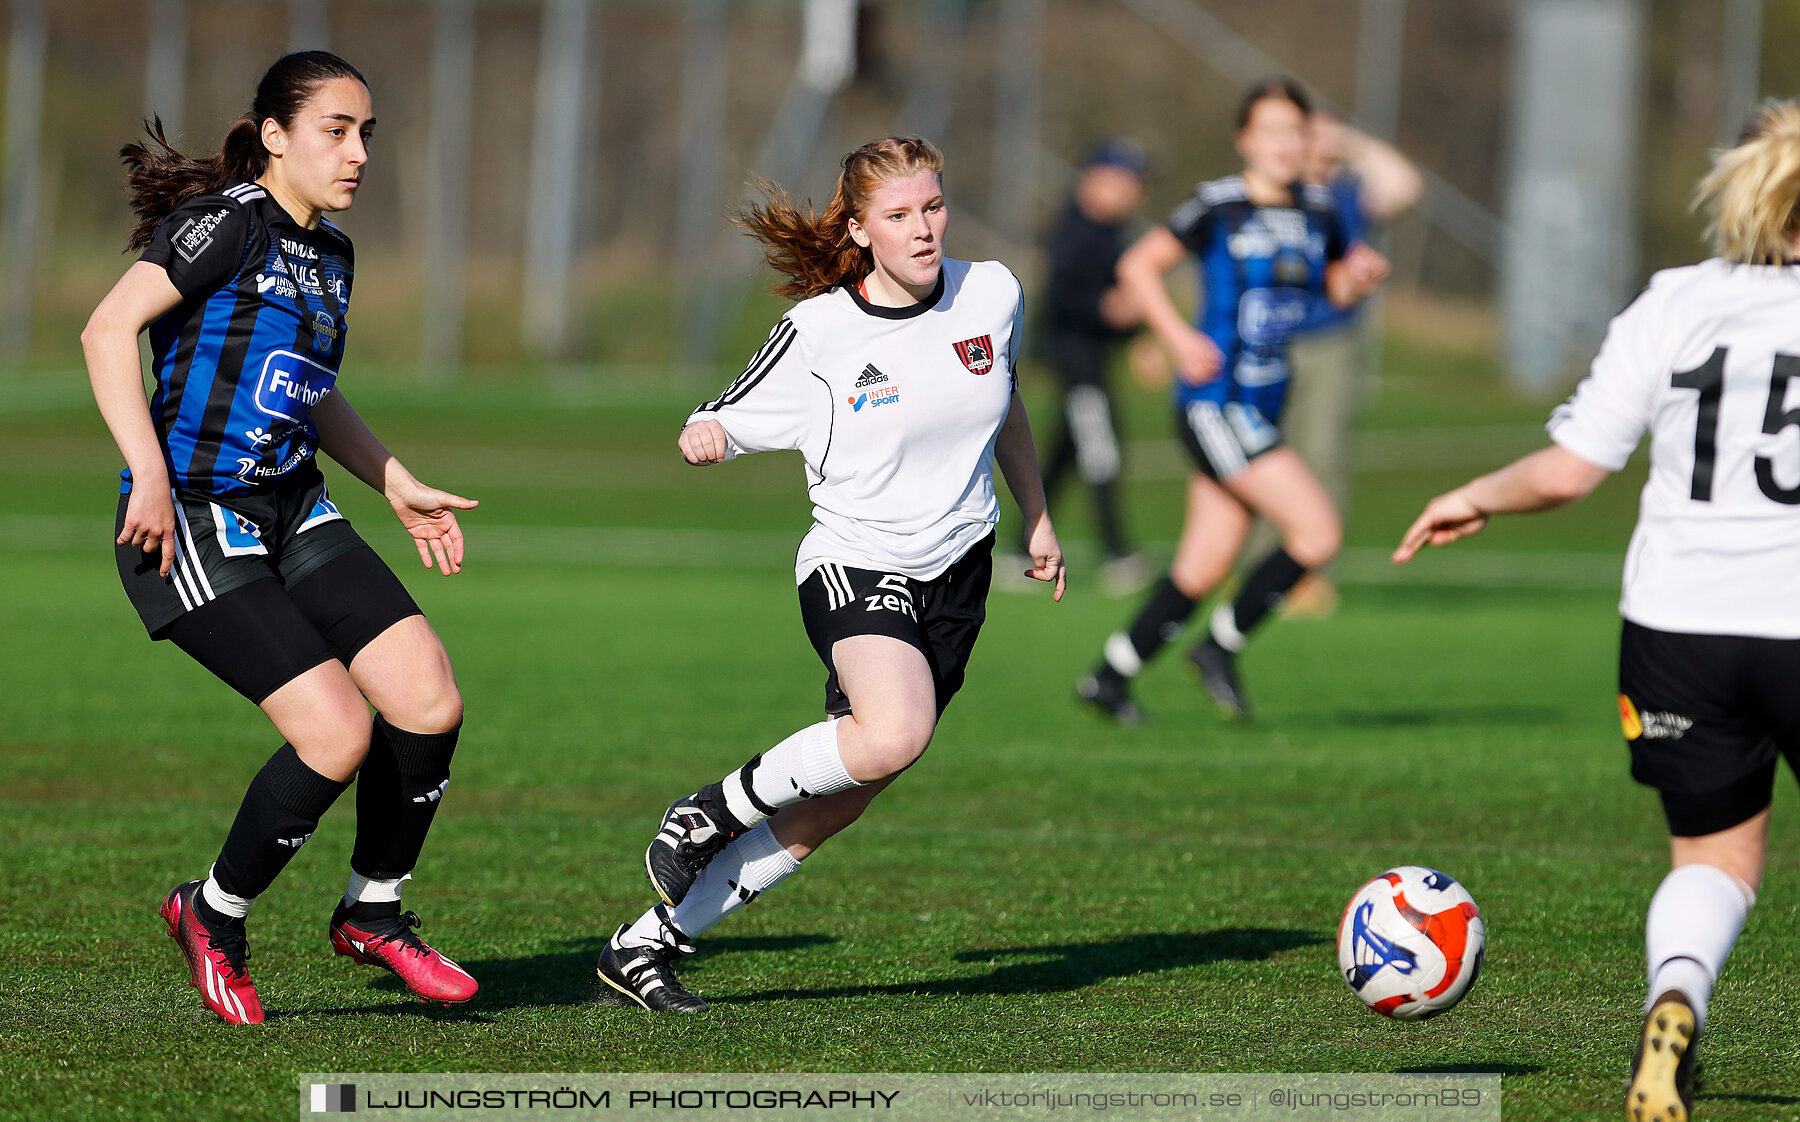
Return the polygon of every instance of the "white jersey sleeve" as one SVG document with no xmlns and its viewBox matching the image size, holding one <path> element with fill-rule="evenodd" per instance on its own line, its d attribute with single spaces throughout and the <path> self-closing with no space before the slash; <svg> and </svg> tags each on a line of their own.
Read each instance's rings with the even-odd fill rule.
<svg viewBox="0 0 1800 1122">
<path fill-rule="evenodd" d="M 1661 294 L 1648 289 L 1612 320 L 1590 370 L 1569 400 L 1554 411 L 1545 427 L 1555 443 L 1591 463 L 1615 472 L 1623 468 L 1651 424 L 1661 379 L 1668 377 L 1666 366 L 1656 355 Z"/>
<path fill-rule="evenodd" d="M 1636 525 L 1623 567 L 1621 612 L 1630 622 L 1666 632 L 1800 640 L 1800 386 L 1800 278 L 1800 267 L 1728 265 L 1716 260 L 1657 273 L 1646 291 L 1613 321 L 1589 374 L 1570 401 L 1558 408 L 1547 427 L 1557 444 L 1601 467 L 1619 470 L 1648 432 L 1649 462 Z"/>
<path fill-rule="evenodd" d="M 687 424 L 709 419 L 719 422 L 728 437 L 728 460 L 742 454 L 779 450 L 805 449 L 811 436 L 830 422 L 829 387 L 811 373 L 802 339 L 790 317 L 784 317 L 772 330 L 764 345 L 720 396 L 700 406 L 688 417 Z"/>
</svg>

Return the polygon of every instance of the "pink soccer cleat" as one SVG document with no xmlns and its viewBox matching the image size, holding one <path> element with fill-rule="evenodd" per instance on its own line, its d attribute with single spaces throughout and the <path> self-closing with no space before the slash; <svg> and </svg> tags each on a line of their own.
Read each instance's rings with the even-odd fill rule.
<svg viewBox="0 0 1800 1122">
<path fill-rule="evenodd" d="M 477 994 L 477 981 L 456 963 L 427 946 L 414 931 L 422 922 L 412 910 L 373 920 L 353 920 L 346 905 L 340 902 L 331 918 L 328 935 L 336 954 L 348 957 L 358 963 L 380 967 L 396 975 L 423 1001 L 451 1004 L 465 1002 Z"/>
<path fill-rule="evenodd" d="M 168 894 L 158 912 L 168 925 L 168 933 L 180 948 L 190 968 L 190 984 L 198 990 L 206 1007 L 230 1024 L 258 1024 L 264 1020 L 263 1008 L 247 971 L 248 948 L 246 935 L 241 925 L 210 930 L 194 909 L 194 897 L 204 882 L 191 881 L 177 886 Z"/>
</svg>

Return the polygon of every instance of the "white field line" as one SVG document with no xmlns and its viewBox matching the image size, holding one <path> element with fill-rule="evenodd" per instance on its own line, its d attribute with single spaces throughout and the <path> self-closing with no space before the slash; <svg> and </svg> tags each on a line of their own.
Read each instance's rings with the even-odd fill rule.
<svg viewBox="0 0 1800 1122">
<path fill-rule="evenodd" d="M 1369 429 L 1351 435 L 1352 469 L 1358 472 L 1400 471 L 1423 468 L 1470 467 L 1496 467 L 1549 443 L 1543 427 L 1537 424 L 1501 424 L 1493 425 L 1407 429 Z M 1172 440 L 1138 439 L 1125 444 L 1125 472 L 1128 478 L 1159 480 L 1182 478 L 1194 470 L 1188 455 Z"/>
<path fill-rule="evenodd" d="M 802 531 L 770 531 L 474 524 L 467 527 L 468 563 L 499 562 L 603 567 L 750 568 L 791 567 Z M 1427 551 L 1405 567 L 1389 564 L 1386 550 L 1368 547 L 1347 549 L 1337 567 L 1336 579 L 1345 584 L 1407 586 L 1572 589 L 1605 589 L 1619 586 L 1623 556 L 1615 553 L 1562 551 L 1501 551 L 1460 547 Z M 0 515 L 0 553 L 105 553 L 111 525 L 99 519 L 66 515 Z M 1168 556 L 1173 543 L 1149 543 L 1152 555 Z"/>
</svg>

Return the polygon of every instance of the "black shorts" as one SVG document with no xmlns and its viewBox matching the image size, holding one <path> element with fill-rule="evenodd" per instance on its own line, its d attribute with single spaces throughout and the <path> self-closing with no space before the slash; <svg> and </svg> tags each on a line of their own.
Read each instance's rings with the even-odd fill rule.
<svg viewBox="0 0 1800 1122">
<path fill-rule="evenodd" d="M 1256 407 L 1236 402 L 1221 404 L 1202 400 L 1174 406 L 1174 421 L 1178 437 L 1199 470 L 1216 481 L 1228 481 L 1244 469 L 1252 459 L 1282 445 L 1280 429 Z"/>
<path fill-rule="evenodd" d="M 826 562 L 798 587 L 801 611 L 808 637 L 827 669 L 826 712 L 833 717 L 851 713 L 851 704 L 841 689 L 831 651 L 837 641 L 857 635 L 885 635 L 908 643 L 923 654 L 932 674 L 939 716 L 962 686 L 968 662 L 986 616 L 986 601 L 991 581 L 994 536 L 990 533 L 943 573 L 929 581 Z"/>
<path fill-rule="evenodd" d="M 410 594 L 329 500 L 322 475 L 312 466 L 268 490 L 245 496 L 217 496 L 177 490 L 176 560 L 167 578 L 158 573 L 161 555 L 130 546 L 114 546 L 122 584 L 153 640 L 171 640 L 216 675 L 257 704 L 299 674 L 333 658 L 348 664 L 362 647 L 398 620 L 421 613 Z M 115 532 L 122 528 L 129 495 L 120 496 Z"/>
<path fill-rule="evenodd" d="M 1661 792 L 1672 835 L 1688 837 L 1714 833 L 1748 820 L 1770 804 L 1777 760 L 1785 755 L 1791 767 L 1800 769 L 1800 696 L 1793 684 L 1800 679 L 1800 640 L 1668 633 L 1624 622 L 1620 644 L 1619 707 L 1622 726 L 1632 756 L 1632 778 Z"/>
</svg>

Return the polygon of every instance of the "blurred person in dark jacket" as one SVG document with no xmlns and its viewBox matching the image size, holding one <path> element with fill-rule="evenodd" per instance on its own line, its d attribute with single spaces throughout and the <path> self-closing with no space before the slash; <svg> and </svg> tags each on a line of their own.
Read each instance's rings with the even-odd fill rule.
<svg viewBox="0 0 1800 1122">
<path fill-rule="evenodd" d="M 1097 145 L 1088 156 L 1068 204 L 1051 231 L 1048 242 L 1049 278 L 1044 300 L 1048 357 L 1062 388 L 1063 427 L 1043 475 L 1047 499 L 1074 468 L 1093 494 L 1096 522 L 1106 556 L 1101 578 L 1114 585 L 1132 586 L 1141 581 L 1140 565 L 1124 529 L 1118 494 L 1121 452 L 1108 377 L 1110 363 L 1120 343 L 1130 337 L 1142 320 L 1115 279 L 1116 265 L 1134 233 L 1129 227 L 1145 201 L 1149 164 L 1142 148 L 1130 140 L 1111 140 Z"/>
</svg>

